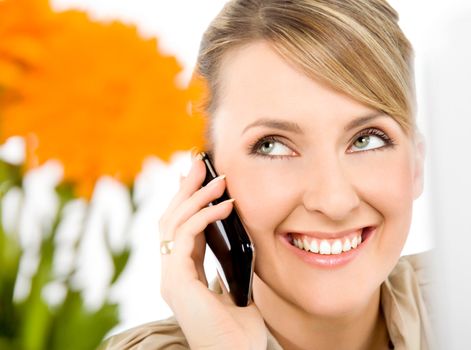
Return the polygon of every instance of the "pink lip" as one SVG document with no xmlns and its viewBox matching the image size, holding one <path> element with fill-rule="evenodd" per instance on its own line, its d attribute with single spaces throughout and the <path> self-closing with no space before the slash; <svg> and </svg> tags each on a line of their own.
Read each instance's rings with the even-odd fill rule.
<svg viewBox="0 0 471 350">
<path fill-rule="evenodd" d="M 298 233 L 302 235 L 310 236 L 317 239 L 333 239 L 342 238 L 351 234 L 356 233 L 361 230 L 362 230 L 362 227 L 358 227 L 358 228 L 346 231 L 334 233 L 316 232 L 306 232 L 302 231 L 292 232 L 287 232 L 283 234 L 294 233 Z"/>
<path fill-rule="evenodd" d="M 363 229 L 362 238 L 362 243 L 355 249 L 336 255 L 323 255 L 305 251 L 296 247 L 290 243 L 290 234 L 280 236 L 284 245 L 298 257 L 305 262 L 311 265 L 327 269 L 334 269 L 346 265 L 358 256 L 364 249 L 376 231 L 376 227 L 367 227 Z"/>
</svg>

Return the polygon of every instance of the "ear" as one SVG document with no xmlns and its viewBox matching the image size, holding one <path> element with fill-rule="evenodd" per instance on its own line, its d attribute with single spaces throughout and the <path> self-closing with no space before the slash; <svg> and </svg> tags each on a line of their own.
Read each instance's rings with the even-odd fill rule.
<svg viewBox="0 0 471 350">
<path fill-rule="evenodd" d="M 414 200 L 418 198 L 423 192 L 424 184 L 424 166 L 426 150 L 425 139 L 420 132 L 416 132 L 414 136 L 414 163 L 413 186 L 413 190 Z"/>
</svg>

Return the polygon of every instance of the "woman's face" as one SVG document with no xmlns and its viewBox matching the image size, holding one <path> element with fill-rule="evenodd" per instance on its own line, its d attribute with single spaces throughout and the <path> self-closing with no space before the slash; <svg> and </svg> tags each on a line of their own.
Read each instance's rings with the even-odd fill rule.
<svg viewBox="0 0 471 350">
<path fill-rule="evenodd" d="M 262 285 L 267 286 L 280 297 L 312 313 L 332 315 L 343 312 L 361 304 L 374 293 L 396 264 L 410 227 L 413 200 L 422 193 L 422 144 L 416 146 L 394 119 L 353 100 L 307 77 L 288 64 L 265 43 L 257 42 L 237 49 L 224 58 L 220 74 L 222 91 L 213 118 L 214 163 L 219 173 L 226 174 L 228 190 L 256 247 L 254 292 L 255 298 Z M 314 253 L 294 246 L 293 238 L 303 240 Z M 355 248 L 355 237 L 363 234 L 363 242 Z"/>
</svg>

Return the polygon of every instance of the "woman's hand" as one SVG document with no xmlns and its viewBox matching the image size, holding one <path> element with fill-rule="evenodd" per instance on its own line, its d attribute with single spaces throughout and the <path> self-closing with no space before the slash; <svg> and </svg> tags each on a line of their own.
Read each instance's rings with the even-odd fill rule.
<svg viewBox="0 0 471 350">
<path fill-rule="evenodd" d="M 222 283 L 223 295 L 209 291 L 203 265 L 206 243 L 203 231 L 208 224 L 217 220 L 227 218 L 233 207 L 233 202 L 227 201 L 208 207 L 208 203 L 221 196 L 225 187 L 225 180 L 223 176 L 216 179 L 206 186 L 201 188 L 205 175 L 205 167 L 201 159 L 196 158 L 187 177 L 182 180 L 180 188 L 160 220 L 161 240 L 174 240 L 174 249 L 169 255 L 162 255 L 161 290 L 162 296 L 172 310 L 187 339 L 191 349 L 210 349 L 265 350 L 267 345 L 267 335 L 263 319 L 254 303 L 246 307 L 236 307 Z"/>
</svg>

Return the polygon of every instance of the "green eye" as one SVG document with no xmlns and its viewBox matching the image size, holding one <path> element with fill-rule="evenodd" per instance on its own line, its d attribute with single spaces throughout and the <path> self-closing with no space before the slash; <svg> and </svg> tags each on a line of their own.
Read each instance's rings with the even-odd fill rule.
<svg viewBox="0 0 471 350">
<path fill-rule="evenodd" d="M 256 155 L 264 156 L 272 158 L 279 157 L 289 156 L 293 156 L 294 152 L 287 146 L 275 136 L 266 136 L 257 141 L 256 141 L 254 145 L 250 147 L 250 153 Z"/>
<path fill-rule="evenodd" d="M 371 128 L 363 131 L 357 137 L 353 143 L 352 148 L 352 152 L 357 152 L 362 151 L 379 149 L 385 147 L 394 145 L 393 141 L 390 137 L 380 130 L 375 128 Z"/>
<path fill-rule="evenodd" d="M 275 146 L 275 142 L 271 141 L 265 141 L 262 145 L 261 143 L 260 151 L 263 153 L 269 154 L 273 149 Z"/>
<path fill-rule="evenodd" d="M 359 137 L 355 143 L 354 142 L 355 147 L 357 147 L 361 149 L 365 148 L 370 142 L 370 136 L 363 136 Z"/>
</svg>

